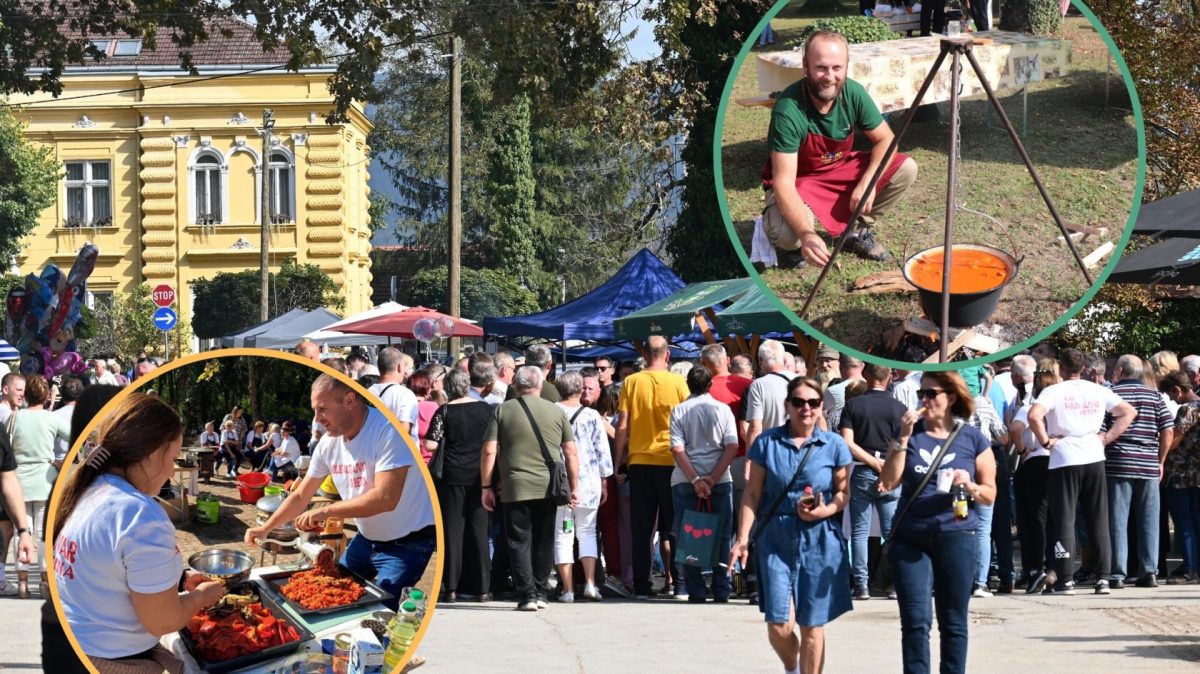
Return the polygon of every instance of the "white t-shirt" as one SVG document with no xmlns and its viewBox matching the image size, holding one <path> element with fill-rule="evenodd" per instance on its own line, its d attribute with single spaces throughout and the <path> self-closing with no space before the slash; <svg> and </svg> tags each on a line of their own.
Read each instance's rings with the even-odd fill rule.
<svg viewBox="0 0 1200 674">
<path fill-rule="evenodd" d="M 70 442 L 61 438 L 56 438 L 55 449 L 55 460 L 63 460 L 70 449 Z M 73 414 L 75 408 L 74 404 L 70 404 L 53 411 L 53 414 L 63 418 L 68 428 L 70 427 Z"/>
<path fill-rule="evenodd" d="M 414 448 L 420 448 L 418 433 L 418 400 L 413 392 L 402 384 L 380 382 L 367 389 L 372 393 L 378 395 L 386 407 L 394 413 L 399 421 L 409 424 L 411 441 Z"/>
<path fill-rule="evenodd" d="M 316 446 L 321 438 L 325 433 L 323 425 L 318 422 L 314 416 L 311 426 L 311 430 L 310 439 L 308 445 L 310 449 Z"/>
<path fill-rule="evenodd" d="M 788 384 L 791 378 L 784 372 L 772 372 L 755 379 L 747 389 L 744 400 L 745 408 L 745 421 L 750 422 L 757 420 L 761 422 L 763 431 L 780 426 L 787 422 L 787 416 L 784 404 L 787 394 Z"/>
<path fill-rule="evenodd" d="M 277 455 L 274 458 L 275 467 L 283 467 L 288 465 L 299 459 L 301 454 L 298 442 L 295 437 L 290 435 L 285 439 L 281 438 L 282 448 L 284 455 L 281 457 Z"/>
<path fill-rule="evenodd" d="M 116 658 L 137 654 L 153 647 L 159 640 L 140 624 L 132 604 L 132 592 L 152 594 L 176 588 L 185 564 L 175 542 L 175 529 L 165 512 L 150 496 L 139 492 L 126 481 L 111 474 L 102 474 L 83 495 L 63 529 L 54 551 L 54 567 L 64 613 L 80 645 L 86 653 L 103 658 Z"/>
<path fill-rule="evenodd" d="M 1029 405 L 1021 406 L 1015 414 L 1013 418 L 1013 422 L 1020 422 L 1025 425 L 1025 429 L 1022 434 L 1022 439 L 1026 450 L 1025 459 L 1045 456 L 1049 456 L 1050 452 L 1038 443 L 1029 424 L 1028 417 Z"/>
<path fill-rule="evenodd" d="M 1109 389 L 1092 382 L 1077 379 L 1060 382 L 1044 389 L 1035 402 L 1047 408 L 1045 420 L 1049 436 L 1061 438 L 1052 447 L 1049 468 L 1053 469 L 1074 465 L 1085 465 L 1105 460 L 1104 446 L 1099 436 L 1104 420 L 1105 413 L 1123 403 L 1122 399 Z"/>
<path fill-rule="evenodd" d="M 11 416 L 13 410 L 9 404 L 4 401 L 0 401 L 0 425 L 6 424 L 9 416 Z"/>
<path fill-rule="evenodd" d="M 422 474 L 415 464 L 414 455 L 402 440 L 398 432 L 378 410 L 370 408 L 365 422 L 353 439 L 348 442 L 341 436 L 325 435 L 314 450 L 308 472 L 308 477 L 320 480 L 331 474 L 342 500 L 349 500 L 365 493 L 375 486 L 375 473 L 409 466 L 401 498 L 394 511 L 357 519 L 360 533 L 373 541 L 388 541 L 402 537 L 433 524 L 434 516 L 430 495 Z"/>
</svg>

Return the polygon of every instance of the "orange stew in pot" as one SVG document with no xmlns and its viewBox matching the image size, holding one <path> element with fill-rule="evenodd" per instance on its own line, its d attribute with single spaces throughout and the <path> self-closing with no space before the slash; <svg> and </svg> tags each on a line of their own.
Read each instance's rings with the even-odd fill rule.
<svg viewBox="0 0 1200 674">
<path fill-rule="evenodd" d="M 986 291 L 998 287 L 1008 279 L 1008 267 L 1002 258 L 987 251 L 954 247 L 951 256 L 951 276 L 950 293 L 973 293 Z M 911 282 L 923 289 L 940 292 L 942 287 L 944 255 L 940 249 L 923 254 L 914 260 L 910 269 Z"/>
</svg>

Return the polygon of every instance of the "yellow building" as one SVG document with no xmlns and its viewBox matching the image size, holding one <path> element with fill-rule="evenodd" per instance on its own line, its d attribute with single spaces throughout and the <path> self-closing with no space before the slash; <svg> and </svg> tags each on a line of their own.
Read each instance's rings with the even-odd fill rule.
<svg viewBox="0 0 1200 674">
<path fill-rule="evenodd" d="M 328 125 L 323 121 L 334 101 L 325 84 L 335 69 L 321 66 L 290 73 L 282 68 L 264 69 L 287 61 L 279 53 L 263 52 L 248 24 L 226 19 L 209 30 L 212 40 L 191 50 L 199 77 L 180 69 L 177 49 L 162 35 L 157 50 L 142 50 L 140 39 L 95 40 L 110 56 L 99 63 L 65 69 L 63 95 L 56 101 L 43 94 L 10 98 L 11 103 L 28 104 L 17 115 L 28 123 L 28 138 L 53 146 L 65 170 L 57 204 L 44 212 L 17 261 L 22 274 L 40 271 L 49 261 L 68 269 L 82 245 L 91 241 L 101 250 L 88 290 L 99 300 L 145 283 L 174 285 L 181 322 L 191 321 L 192 282 L 223 272 L 260 268 L 262 156 L 265 138 L 260 134 L 264 108 L 273 109 L 276 122 L 268 151 L 268 172 L 272 188 L 268 252 L 272 271 L 290 258 L 320 266 L 343 290 L 348 313 L 371 307 L 367 135 L 372 126 L 360 105 L 353 105 L 344 124 Z"/>
</svg>

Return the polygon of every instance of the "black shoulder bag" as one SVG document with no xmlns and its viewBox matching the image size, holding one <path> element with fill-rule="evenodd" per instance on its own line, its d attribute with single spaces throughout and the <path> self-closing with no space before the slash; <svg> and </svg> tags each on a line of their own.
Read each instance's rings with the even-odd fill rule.
<svg viewBox="0 0 1200 674">
<path fill-rule="evenodd" d="M 570 502 L 571 492 L 567 471 L 564 462 L 556 461 L 549 451 L 535 419 L 523 398 L 519 397 L 517 399 L 524 411 L 531 425 L 538 442 L 549 473 L 549 486 L 547 496 L 556 506 L 565 506 Z"/>
<path fill-rule="evenodd" d="M 888 557 L 892 543 L 900 524 L 919 494 L 923 491 L 940 467 L 942 459 L 959 434 L 964 425 L 963 421 L 958 421 L 950 434 L 930 463 L 930 467 L 910 498 L 906 502 L 904 506 L 893 518 L 891 528 L 891 534 L 881 549 L 875 566 L 870 575 L 870 588 L 878 592 L 890 592 L 894 581 Z"/>
</svg>

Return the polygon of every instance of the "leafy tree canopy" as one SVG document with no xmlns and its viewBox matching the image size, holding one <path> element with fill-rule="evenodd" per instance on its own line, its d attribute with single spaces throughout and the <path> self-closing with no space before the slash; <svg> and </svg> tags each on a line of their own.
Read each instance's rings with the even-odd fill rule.
<svg viewBox="0 0 1200 674">
<path fill-rule="evenodd" d="M 540 309 L 538 298 L 531 290 L 521 287 L 519 280 L 493 269 L 478 269 L 463 268 L 462 276 L 461 315 L 478 320 L 486 316 L 498 316 L 517 315 L 536 312 Z M 445 312 L 447 308 L 446 298 L 447 270 L 443 267 L 419 271 L 402 289 L 398 301 L 405 305 L 429 307 Z"/>
<path fill-rule="evenodd" d="M 34 228 L 41 212 L 55 203 L 61 169 L 55 158 L 53 147 L 33 143 L 25 139 L 22 125 L 13 115 L 11 109 L 0 107 L 0 259 L 6 260 L 22 251 L 22 241 Z"/>
<path fill-rule="evenodd" d="M 193 283 L 194 298 L 192 327 L 198 338 L 213 338 L 239 331 L 258 323 L 261 283 L 258 269 L 238 272 L 220 272 L 210 279 L 202 279 Z M 280 272 L 271 275 L 269 282 L 270 315 L 275 316 L 294 309 L 312 310 L 322 306 L 339 311 L 344 305 L 339 289 L 332 279 L 315 265 L 309 264 L 300 265 L 290 258 L 284 262 Z"/>
</svg>

